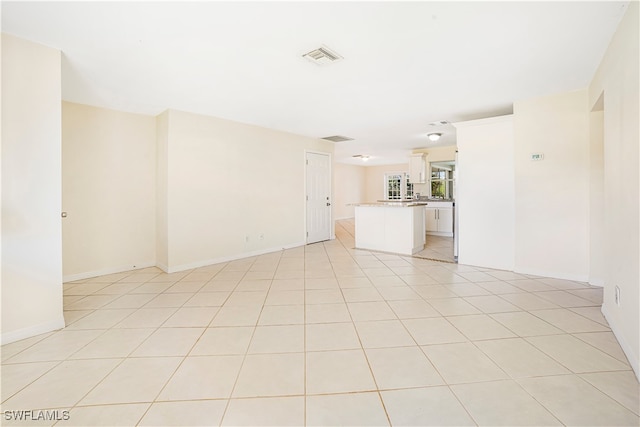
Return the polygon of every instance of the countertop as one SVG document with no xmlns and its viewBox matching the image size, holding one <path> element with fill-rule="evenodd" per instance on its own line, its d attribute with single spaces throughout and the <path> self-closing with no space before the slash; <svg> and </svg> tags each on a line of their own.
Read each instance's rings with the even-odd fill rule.
<svg viewBox="0 0 640 427">
<path fill-rule="evenodd" d="M 423 206 L 427 206 L 431 203 L 439 202 L 440 203 L 456 203 L 452 200 L 434 199 L 402 199 L 400 200 L 378 200 L 377 202 L 373 202 L 359 203 L 353 204 L 353 206 L 370 207 L 408 207 Z"/>
<path fill-rule="evenodd" d="M 354 204 L 357 208 L 358 206 L 363 207 L 406 207 L 425 206 L 429 203 L 425 201 L 411 200 L 413 201 L 393 201 L 375 202 Z"/>
</svg>

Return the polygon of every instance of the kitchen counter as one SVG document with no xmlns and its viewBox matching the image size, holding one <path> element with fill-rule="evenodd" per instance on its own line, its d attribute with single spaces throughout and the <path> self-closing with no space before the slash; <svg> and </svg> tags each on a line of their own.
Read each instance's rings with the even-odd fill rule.
<svg viewBox="0 0 640 427">
<path fill-rule="evenodd" d="M 415 200 L 407 201 L 403 201 L 397 200 L 399 201 L 383 201 L 364 203 L 355 204 L 354 206 L 378 207 L 405 207 L 422 206 L 426 206 L 429 202 Z"/>
<path fill-rule="evenodd" d="M 357 204 L 355 208 L 355 246 L 359 249 L 368 249 L 407 255 L 411 255 L 424 249 L 425 241 L 425 209 L 426 203 L 415 200 L 410 201 L 388 201 L 372 203 Z"/>
</svg>

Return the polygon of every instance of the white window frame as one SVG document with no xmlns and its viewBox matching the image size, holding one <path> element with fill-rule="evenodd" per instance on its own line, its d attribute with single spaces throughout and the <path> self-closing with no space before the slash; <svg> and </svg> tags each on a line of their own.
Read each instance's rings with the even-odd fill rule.
<svg viewBox="0 0 640 427">
<path fill-rule="evenodd" d="M 386 172 L 384 175 L 383 188 L 384 200 L 397 200 L 404 199 L 413 198 L 414 190 L 414 184 L 410 182 L 410 178 L 408 172 Z M 391 178 L 399 175 L 400 179 L 400 194 L 396 197 L 391 198 L 389 194 L 390 192 L 389 183 Z"/>
<path fill-rule="evenodd" d="M 454 182 L 454 178 L 444 178 L 436 177 L 438 178 L 433 177 L 434 172 L 431 170 L 429 182 L 429 198 L 440 198 L 433 194 L 433 184 L 436 182 L 442 182 L 444 185 L 444 192 L 445 196 L 451 195 L 451 199 L 454 197 L 453 192 L 455 191 Z M 444 198 L 449 198 L 448 196 Z"/>
</svg>

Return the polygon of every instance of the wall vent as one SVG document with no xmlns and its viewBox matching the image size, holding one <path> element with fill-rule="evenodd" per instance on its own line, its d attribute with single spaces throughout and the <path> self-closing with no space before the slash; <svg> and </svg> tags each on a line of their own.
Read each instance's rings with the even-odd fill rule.
<svg viewBox="0 0 640 427">
<path fill-rule="evenodd" d="M 351 138 L 339 135 L 333 135 L 335 136 L 331 136 L 320 138 L 322 139 L 334 142 L 342 142 L 354 140 Z"/>
<path fill-rule="evenodd" d="M 445 120 L 440 120 L 442 121 L 438 121 L 429 123 L 430 126 L 440 126 L 449 124 L 449 122 Z"/>
<path fill-rule="evenodd" d="M 301 56 L 307 59 L 316 64 L 321 65 L 329 64 L 343 59 L 343 57 L 333 51 L 325 46 L 322 46 L 318 48 L 307 53 Z"/>
</svg>

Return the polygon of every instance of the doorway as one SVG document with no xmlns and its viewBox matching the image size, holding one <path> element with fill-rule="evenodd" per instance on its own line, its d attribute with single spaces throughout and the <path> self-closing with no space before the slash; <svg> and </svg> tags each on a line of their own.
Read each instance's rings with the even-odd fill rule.
<svg viewBox="0 0 640 427">
<path fill-rule="evenodd" d="M 427 189 L 428 200 L 445 202 L 439 203 L 435 206 L 428 206 L 425 211 L 425 226 L 426 236 L 424 249 L 413 255 L 417 257 L 446 262 L 457 262 L 457 240 L 458 234 L 456 201 L 457 149 L 453 159 L 447 160 L 439 160 L 429 163 Z"/>
<path fill-rule="evenodd" d="M 331 239 L 332 232 L 331 221 L 332 216 L 331 199 L 331 157 L 329 153 L 306 152 L 305 166 L 306 184 L 306 243 L 309 244 L 329 240 Z"/>
</svg>

